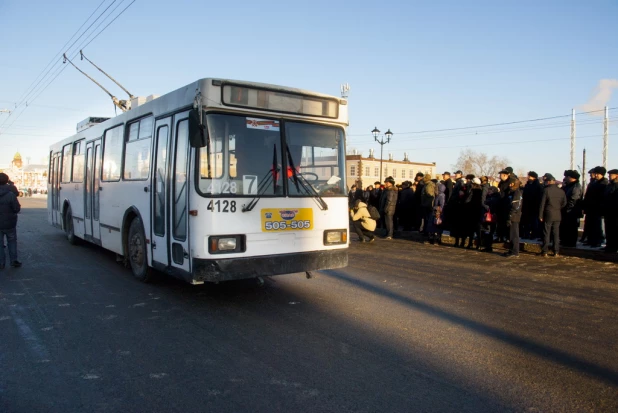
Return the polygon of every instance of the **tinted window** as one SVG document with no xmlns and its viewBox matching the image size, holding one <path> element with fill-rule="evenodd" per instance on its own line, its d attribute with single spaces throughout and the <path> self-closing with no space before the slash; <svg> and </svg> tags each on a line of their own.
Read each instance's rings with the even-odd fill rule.
<svg viewBox="0 0 618 413">
<path fill-rule="evenodd" d="M 174 193 L 173 216 L 173 235 L 176 240 L 185 240 L 187 233 L 186 227 L 187 215 L 187 200 L 188 176 L 187 172 L 188 150 L 188 120 L 179 121 L 177 128 L 176 149 L 176 154 L 174 162 L 175 167 L 174 180 Z"/>
</svg>

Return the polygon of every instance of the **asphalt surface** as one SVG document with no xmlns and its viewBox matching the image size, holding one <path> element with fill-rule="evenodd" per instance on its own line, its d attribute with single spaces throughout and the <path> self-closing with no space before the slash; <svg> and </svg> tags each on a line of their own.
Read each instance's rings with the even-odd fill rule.
<svg viewBox="0 0 618 413">
<path fill-rule="evenodd" d="M 108 252 L 92 245 L 70 246 L 60 231 L 47 225 L 44 199 L 22 199 L 23 208 L 18 227 L 19 249 L 24 266 L 19 269 L 8 268 L 0 272 L 0 412 L 351 412 L 618 411 L 618 265 L 575 258 L 545 259 L 529 255 L 512 261 L 493 255 L 399 240 L 360 244 L 352 241 L 349 268 L 320 272 L 308 281 L 302 273 L 268 278 L 262 287 L 251 281 L 195 286 L 169 279 L 153 284 L 141 284 Z"/>
</svg>

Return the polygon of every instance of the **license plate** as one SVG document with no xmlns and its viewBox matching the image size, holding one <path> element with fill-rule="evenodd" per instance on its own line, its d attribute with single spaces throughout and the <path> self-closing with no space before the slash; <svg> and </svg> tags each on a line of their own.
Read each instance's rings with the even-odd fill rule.
<svg viewBox="0 0 618 413">
<path fill-rule="evenodd" d="M 270 209 L 261 209 L 261 216 L 262 232 L 269 232 L 292 231 L 305 230 L 310 230 L 313 226 L 313 208 L 286 209 L 272 208 Z"/>
</svg>

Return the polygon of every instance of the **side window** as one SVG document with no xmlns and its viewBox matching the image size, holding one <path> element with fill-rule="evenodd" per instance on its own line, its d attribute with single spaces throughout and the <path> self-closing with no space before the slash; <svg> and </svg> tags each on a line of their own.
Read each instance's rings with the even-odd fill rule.
<svg viewBox="0 0 618 413">
<path fill-rule="evenodd" d="M 129 124 L 129 132 L 127 135 L 127 140 L 125 149 L 124 170 L 124 180 L 144 180 L 148 178 L 150 167 L 150 159 L 153 123 L 153 116 L 150 116 Z"/>
<path fill-rule="evenodd" d="M 104 139 L 103 162 L 103 168 L 102 181 L 118 181 L 120 178 L 120 174 L 122 154 L 122 133 L 123 125 L 120 125 L 112 129 L 106 131 Z"/>
<path fill-rule="evenodd" d="M 84 174 L 84 149 L 83 145 L 84 141 L 80 141 L 73 144 L 73 159 L 72 178 L 72 182 L 83 182 Z"/>
<path fill-rule="evenodd" d="M 61 182 L 66 183 L 70 182 L 71 178 L 71 144 L 63 146 L 62 163 L 62 167 Z"/>
</svg>

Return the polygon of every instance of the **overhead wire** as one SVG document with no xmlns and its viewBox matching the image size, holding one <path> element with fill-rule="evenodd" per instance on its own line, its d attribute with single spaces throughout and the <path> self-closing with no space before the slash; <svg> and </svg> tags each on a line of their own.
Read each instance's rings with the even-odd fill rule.
<svg viewBox="0 0 618 413">
<path fill-rule="evenodd" d="M 552 124 L 533 126 L 523 126 L 511 128 L 497 129 L 493 129 L 481 131 L 476 131 L 464 132 L 453 134 L 434 136 L 427 136 L 416 138 L 405 137 L 398 140 L 404 142 L 443 139 L 458 138 L 464 136 L 476 136 L 500 133 L 504 133 L 528 131 L 565 127 L 569 127 L 571 123 L 554 123 Z M 589 119 L 578 122 L 577 126 L 596 124 L 602 124 L 604 120 L 602 119 Z M 354 144 L 369 144 L 374 142 L 374 139 L 368 139 L 364 140 L 354 140 Z M 611 122 L 618 118 L 618 117 L 610 117 Z"/>
<path fill-rule="evenodd" d="M 47 74 L 51 69 L 45 72 L 52 63 L 57 64 L 58 60 L 56 59 L 64 53 L 66 47 L 69 43 L 80 31 L 84 26 L 91 18 L 103 4 L 108 0 L 103 0 L 91 14 L 77 30 L 61 48 L 59 52 L 53 57 L 47 65 L 35 79 L 18 100 L 17 102 L 20 103 L 24 101 L 29 93 L 32 87 L 42 74 L 45 73 L 46 74 L 40 80 L 44 79 Z"/>
<path fill-rule="evenodd" d="M 472 129 L 478 129 L 487 127 L 500 126 L 533 122 L 556 119 L 561 118 L 567 117 L 571 117 L 572 113 L 567 115 L 560 115 L 542 118 L 531 119 L 514 121 L 490 124 L 471 126 L 452 128 L 440 129 L 417 131 L 393 133 L 398 136 L 409 134 L 417 134 L 426 133 L 441 132 Z M 606 109 L 601 109 L 599 110 L 589 111 L 576 113 L 576 115 L 580 115 L 587 114 L 596 113 L 604 111 Z M 350 134 L 347 136 L 367 136 L 367 134 Z M 607 110 L 613 110 L 618 109 L 618 107 L 614 107 Z"/>
<path fill-rule="evenodd" d="M 82 50 L 98 37 L 102 33 L 137 0 L 133 0 L 104 27 L 91 39 L 89 39 L 92 35 L 113 13 L 125 0 L 122 0 L 105 18 L 101 23 L 99 23 L 91 33 L 77 49 L 77 51 L 73 54 L 72 59 L 76 57 L 80 50 Z M 67 67 L 63 65 L 60 69 L 55 71 L 51 78 L 47 83 L 30 101 L 31 103 L 37 99 L 55 80 Z M 13 122 L 6 127 L 5 132 L 18 120 L 25 111 L 30 103 L 26 102 L 21 111 L 13 121 Z M 82 34 L 82 35 L 86 33 L 94 23 L 94 21 Z M 102 13 L 103 14 L 109 9 L 109 5 Z M 114 0 L 110 5 L 115 3 L 118 0 Z M 0 126 L 4 126 L 7 120 L 5 122 Z M 97 18 L 95 22 L 99 19 Z"/>
</svg>

